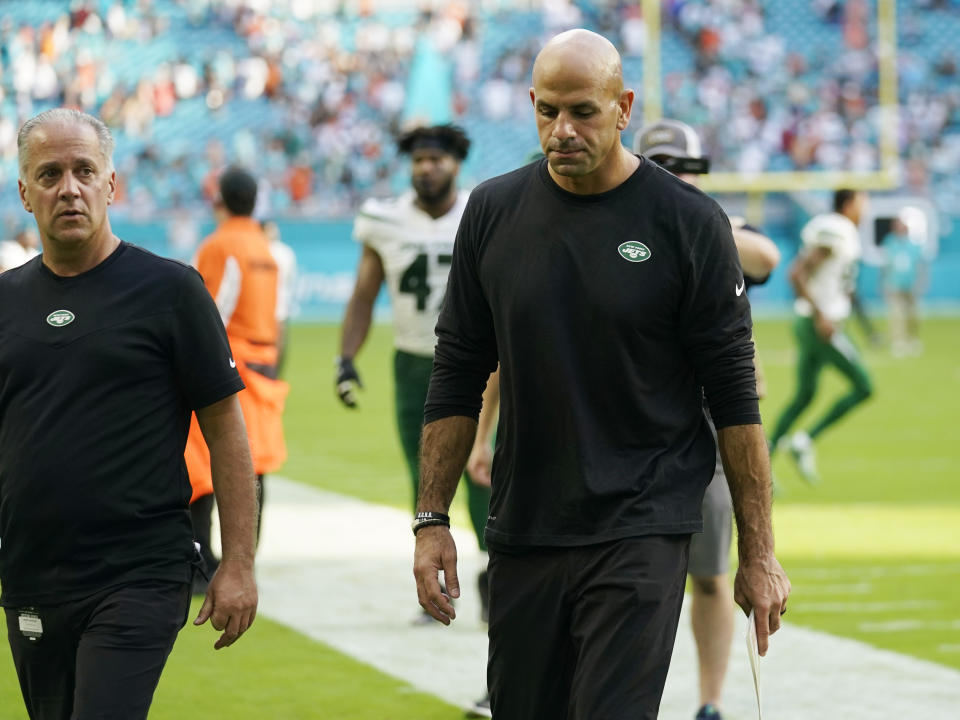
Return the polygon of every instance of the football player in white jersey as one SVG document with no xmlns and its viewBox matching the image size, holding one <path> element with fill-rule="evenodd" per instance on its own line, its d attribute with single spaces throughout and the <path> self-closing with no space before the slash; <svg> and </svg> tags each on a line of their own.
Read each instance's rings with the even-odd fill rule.
<svg viewBox="0 0 960 720">
<path fill-rule="evenodd" d="M 821 370 L 831 364 L 846 377 L 850 384 L 850 390 L 838 399 L 808 430 L 795 432 L 787 442 L 789 451 L 804 479 L 812 483 L 818 479 L 812 441 L 826 429 L 872 395 L 872 383 L 859 352 L 842 325 L 851 313 L 851 301 L 861 249 L 858 225 L 867 201 L 866 192 L 841 189 L 834 194 L 833 212 L 815 216 L 801 231 L 802 247 L 790 270 L 790 279 L 797 296 L 795 307 L 797 315 L 794 331 L 798 346 L 797 385 L 793 398 L 778 419 L 769 442 L 771 451 L 775 450 L 797 419 L 813 400 Z"/>
<path fill-rule="evenodd" d="M 397 423 L 413 490 L 411 500 L 415 508 L 419 476 L 418 454 L 424 407 L 436 340 L 434 332 L 446 288 L 455 237 L 469 192 L 456 189 L 460 164 L 466 157 L 471 143 L 462 129 L 449 125 L 417 128 L 403 135 L 398 142 L 398 151 L 411 157 L 411 190 L 395 198 L 384 200 L 368 199 L 362 206 L 354 224 L 354 239 L 363 246 L 355 288 L 345 311 L 336 376 L 337 395 L 347 407 L 357 408 L 356 390 L 363 387 L 354 360 L 369 332 L 375 300 L 384 281 L 388 288 L 392 307 L 395 342 L 394 372 Z M 481 549 L 487 550 L 482 537 L 489 506 L 489 479 L 481 478 L 474 482 L 466 482 L 471 520 Z"/>
</svg>

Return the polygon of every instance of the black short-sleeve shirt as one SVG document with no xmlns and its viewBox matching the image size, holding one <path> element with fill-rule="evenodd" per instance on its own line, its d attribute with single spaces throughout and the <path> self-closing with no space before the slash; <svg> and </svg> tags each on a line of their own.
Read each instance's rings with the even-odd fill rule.
<svg viewBox="0 0 960 720">
<path fill-rule="evenodd" d="M 242 389 L 219 314 L 197 271 L 187 266 L 123 242 L 104 262 L 79 276 L 60 278 L 43 265 L 40 257 L 0 275 L 0 579 L 4 606 L 55 604 L 87 595 L 105 587 L 141 579 L 189 581 L 193 549 L 188 504 L 191 491 L 183 457 L 191 411 L 214 403 Z"/>
<path fill-rule="evenodd" d="M 424 421 L 455 415 L 476 416 L 486 375 L 500 362 L 501 409 L 486 537 L 491 546 L 581 545 L 632 536 L 699 532 L 701 499 L 715 466 L 715 446 L 701 407 L 704 391 L 718 427 L 760 422 L 755 386 L 750 308 L 729 222 L 713 199 L 645 160 L 623 184 L 603 194 L 577 195 L 564 191 L 550 178 L 545 159 L 480 185 L 471 195 L 458 232 L 444 306 L 437 325 L 438 341 Z"/>
</svg>

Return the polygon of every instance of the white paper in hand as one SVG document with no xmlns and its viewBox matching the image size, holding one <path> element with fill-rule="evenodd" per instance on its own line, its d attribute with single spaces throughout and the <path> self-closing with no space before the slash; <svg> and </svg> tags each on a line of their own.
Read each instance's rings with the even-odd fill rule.
<svg viewBox="0 0 960 720">
<path fill-rule="evenodd" d="M 747 651 L 756 694 L 758 715 L 758 720 L 762 720 L 762 707 L 759 672 L 759 664 L 760 658 L 759 653 L 754 611 L 752 608 L 747 621 L 746 639 Z"/>
</svg>

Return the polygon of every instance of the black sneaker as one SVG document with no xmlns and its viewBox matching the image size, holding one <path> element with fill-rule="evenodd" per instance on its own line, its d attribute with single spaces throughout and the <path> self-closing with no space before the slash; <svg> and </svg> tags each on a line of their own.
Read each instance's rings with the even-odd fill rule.
<svg viewBox="0 0 960 720">
<path fill-rule="evenodd" d="M 722 716 L 718 709 L 713 704 L 707 704 L 700 708 L 696 715 L 694 720 L 723 720 Z"/>
<path fill-rule="evenodd" d="M 490 700 L 489 693 L 485 693 L 483 697 L 465 709 L 465 717 L 470 718 L 492 718 L 492 713 L 490 707 Z"/>
</svg>

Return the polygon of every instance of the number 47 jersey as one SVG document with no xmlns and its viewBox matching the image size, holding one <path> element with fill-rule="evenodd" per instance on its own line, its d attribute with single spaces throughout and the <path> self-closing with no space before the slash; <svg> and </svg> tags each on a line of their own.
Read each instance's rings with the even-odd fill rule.
<svg viewBox="0 0 960 720">
<path fill-rule="evenodd" d="M 355 221 L 353 235 L 354 239 L 375 251 L 381 259 L 392 306 L 396 349 L 422 356 L 432 357 L 436 341 L 435 328 L 446 289 L 455 238 L 469 193 L 461 190 L 452 208 L 444 215 L 435 219 L 415 205 L 416 195 L 411 191 L 396 198 L 385 200 L 369 199 L 363 204 Z"/>
</svg>

